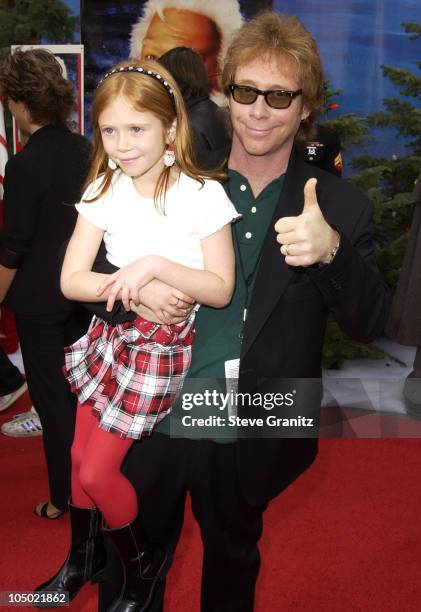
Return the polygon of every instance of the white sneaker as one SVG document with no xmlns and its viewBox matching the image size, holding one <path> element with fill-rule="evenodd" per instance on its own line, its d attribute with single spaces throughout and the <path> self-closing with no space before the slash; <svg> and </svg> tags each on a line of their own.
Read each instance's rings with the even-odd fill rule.
<svg viewBox="0 0 421 612">
<path fill-rule="evenodd" d="M 42 435 L 42 428 L 39 417 L 34 407 L 32 407 L 30 411 L 18 414 L 10 421 L 5 423 L 1 427 L 1 431 L 4 435 L 12 437 L 25 437 L 38 436 Z"/>
<path fill-rule="evenodd" d="M 27 383 L 24 381 L 22 385 L 15 391 L 9 394 L 4 395 L 0 397 L 0 412 L 4 411 L 18 399 L 27 389 Z"/>
</svg>

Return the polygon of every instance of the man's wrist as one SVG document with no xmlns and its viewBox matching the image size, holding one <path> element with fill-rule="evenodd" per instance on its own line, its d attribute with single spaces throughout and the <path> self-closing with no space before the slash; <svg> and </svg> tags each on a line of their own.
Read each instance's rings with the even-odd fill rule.
<svg viewBox="0 0 421 612">
<path fill-rule="evenodd" d="M 332 262 L 335 257 L 340 246 L 340 234 L 336 230 L 332 230 L 332 235 L 330 243 L 329 249 L 325 257 L 319 263 L 322 265 L 328 265 Z"/>
</svg>

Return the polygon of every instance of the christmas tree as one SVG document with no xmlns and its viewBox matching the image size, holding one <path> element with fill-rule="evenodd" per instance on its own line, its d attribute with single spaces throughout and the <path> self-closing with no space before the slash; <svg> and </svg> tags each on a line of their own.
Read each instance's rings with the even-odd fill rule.
<svg viewBox="0 0 421 612">
<path fill-rule="evenodd" d="M 10 44 L 18 45 L 37 44 L 44 42 L 58 43 L 62 44 L 72 42 L 74 34 L 79 26 L 79 18 L 71 15 L 70 10 L 66 4 L 60 0 L 1 0 L 0 5 L 0 21 L 1 25 L 0 36 L 0 47 L 3 53 L 10 52 Z"/>
<path fill-rule="evenodd" d="M 408 141 L 406 145 L 408 155 L 400 157 L 393 155 L 382 157 L 361 156 L 353 159 L 350 165 L 359 172 L 348 179 L 366 193 L 374 206 L 374 238 L 377 261 L 383 277 L 393 293 L 398 280 L 403 257 L 407 243 L 414 206 L 411 200 L 411 194 L 421 167 L 421 109 L 415 104 L 421 100 L 421 77 L 399 67 L 382 66 L 383 75 L 390 80 L 398 87 L 401 98 L 384 99 L 384 110 L 362 119 L 353 114 L 346 114 L 325 122 L 339 133 L 344 149 L 352 145 L 361 145 L 369 135 L 369 128 L 393 128 L 398 136 L 404 136 Z M 368 357 L 382 357 L 385 353 L 373 345 L 363 345 L 344 337 L 334 321 L 329 321 L 324 351 L 324 366 L 328 368 L 339 368 L 345 359 Z M 403 23 L 405 31 L 413 41 L 421 36 L 421 25 L 417 23 Z M 327 86 L 326 91 L 327 97 L 326 110 L 333 108 L 331 100 L 332 96 L 341 92 L 333 91 Z M 417 66 L 421 70 L 421 61 Z"/>
<path fill-rule="evenodd" d="M 0 59 L 10 53 L 11 45 L 62 44 L 71 43 L 79 30 L 79 17 L 71 15 L 69 7 L 61 0 L 0 0 Z M 5 121 L 9 156 L 13 154 L 12 144 L 13 140 L 11 115 L 5 112 Z"/>
</svg>

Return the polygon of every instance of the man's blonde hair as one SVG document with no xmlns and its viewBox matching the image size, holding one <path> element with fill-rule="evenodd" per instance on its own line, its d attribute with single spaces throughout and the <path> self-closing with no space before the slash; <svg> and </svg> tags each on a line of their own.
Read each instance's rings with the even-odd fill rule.
<svg viewBox="0 0 421 612">
<path fill-rule="evenodd" d="M 234 37 L 225 57 L 222 75 L 222 86 L 225 94 L 229 96 L 229 85 L 234 82 L 237 68 L 257 58 L 268 58 L 276 60 L 282 67 L 282 62 L 286 64 L 287 69 L 297 76 L 298 87 L 302 89 L 302 103 L 310 112 L 309 117 L 301 122 L 300 128 L 296 136 L 296 142 L 307 141 L 312 137 L 315 129 L 314 122 L 323 101 L 324 83 L 321 59 L 315 40 L 310 33 L 296 16 L 281 14 L 271 11 L 264 11 L 244 24 Z"/>
</svg>

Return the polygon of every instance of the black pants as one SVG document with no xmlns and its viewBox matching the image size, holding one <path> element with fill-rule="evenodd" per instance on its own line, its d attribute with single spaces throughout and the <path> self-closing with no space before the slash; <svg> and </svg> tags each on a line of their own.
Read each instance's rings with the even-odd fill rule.
<svg viewBox="0 0 421 612">
<path fill-rule="evenodd" d="M 182 527 L 185 500 L 188 490 L 191 496 L 193 513 L 200 526 L 204 549 L 202 576 L 201 612 L 252 612 L 254 604 L 254 590 L 260 564 L 260 558 L 257 544 L 262 532 L 262 513 L 266 507 L 251 507 L 243 500 L 238 483 L 234 444 L 218 444 L 208 441 L 176 439 L 156 433 L 152 437 L 134 444 L 126 460 L 124 470 L 138 491 L 140 512 L 149 539 L 172 550 L 176 547 Z M 105 612 L 111 598 L 118 593 L 120 581 L 120 570 L 114 552 L 110 550 L 110 573 L 108 582 L 100 584 L 99 611 Z M 154 612 L 162 611 L 163 589 L 157 595 L 150 609 Z M 186 611 L 190 607 L 187 599 L 185 605 Z"/>
<path fill-rule="evenodd" d="M 3 348 L 0 345 L 0 396 L 6 395 L 15 392 L 24 382 L 24 378 L 17 367 L 11 362 Z"/>
<path fill-rule="evenodd" d="M 39 415 L 43 430 L 43 441 L 48 473 L 50 499 L 53 505 L 62 510 L 66 509 L 70 495 L 70 450 L 74 434 L 76 399 L 71 393 L 69 386 L 62 372 L 64 360 L 64 346 L 72 343 L 86 332 L 90 316 L 84 311 L 77 311 L 78 314 L 69 312 L 40 315 L 16 315 L 17 328 L 29 393 L 32 401 Z"/>
</svg>

